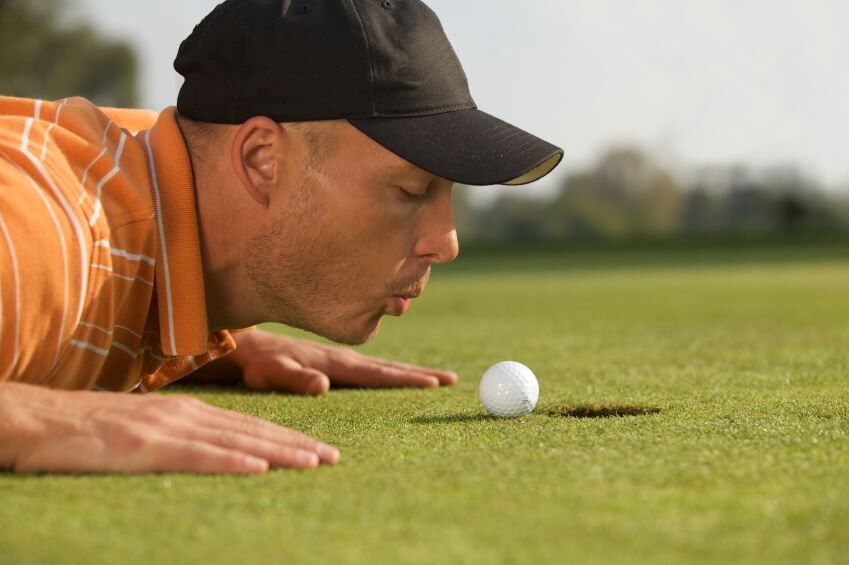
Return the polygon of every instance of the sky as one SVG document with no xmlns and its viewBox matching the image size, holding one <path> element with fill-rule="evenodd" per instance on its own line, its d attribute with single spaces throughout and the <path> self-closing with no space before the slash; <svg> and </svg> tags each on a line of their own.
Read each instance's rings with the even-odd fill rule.
<svg viewBox="0 0 849 565">
<path fill-rule="evenodd" d="M 529 3 L 506 0 L 425 0 L 438 15 L 469 77 L 472 94 L 480 108 L 565 148 L 566 159 L 555 172 L 533 186 L 534 195 L 547 195 L 561 185 L 565 175 L 591 165 L 608 147 L 621 144 L 639 144 L 672 167 L 742 165 L 760 167 L 793 163 L 831 189 L 849 191 L 849 2 L 839 0 L 538 0 Z M 138 47 L 142 65 L 142 106 L 158 110 L 174 104 L 182 79 L 171 66 L 179 44 L 197 22 L 219 2 L 208 0 L 71 0 L 79 12 L 107 35 L 125 38 Z"/>
</svg>

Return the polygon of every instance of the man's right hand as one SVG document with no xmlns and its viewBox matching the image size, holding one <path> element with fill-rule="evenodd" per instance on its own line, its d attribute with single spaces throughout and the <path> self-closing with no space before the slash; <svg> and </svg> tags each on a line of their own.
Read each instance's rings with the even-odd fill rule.
<svg viewBox="0 0 849 565">
<path fill-rule="evenodd" d="M 0 468 L 23 472 L 72 472 L 117 473 L 174 472 L 244 474 L 265 473 L 270 466 L 303 469 L 339 462 L 339 450 L 300 433 L 257 418 L 211 406 L 191 397 L 174 395 L 142 395 L 102 392 L 53 390 L 31 385 L 6 382 L 0 384 Z"/>
</svg>

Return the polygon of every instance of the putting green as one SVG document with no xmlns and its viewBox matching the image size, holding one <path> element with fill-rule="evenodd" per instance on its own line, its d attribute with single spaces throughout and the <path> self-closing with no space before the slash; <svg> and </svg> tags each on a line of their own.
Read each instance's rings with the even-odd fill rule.
<svg viewBox="0 0 849 565">
<path fill-rule="evenodd" d="M 232 390 L 176 387 L 171 389 L 305 431 L 342 448 L 343 463 L 310 472 L 275 471 L 258 478 L 157 475 L 132 477 L 0 475 L 0 560 L 4 563 L 277 563 L 281 562 L 392 563 L 747 562 L 838 563 L 849 553 L 849 261 L 839 256 L 749 262 L 736 260 L 681 264 L 654 258 L 571 262 L 544 257 L 470 260 L 436 270 L 427 292 L 403 319 L 386 319 L 380 335 L 363 352 L 453 369 L 462 374 L 459 386 L 437 390 L 336 390 L 319 399 Z M 540 403 L 535 414 L 515 421 L 486 418 L 476 398 L 477 379 L 491 363 L 507 359 L 522 361 L 540 378 Z"/>
</svg>

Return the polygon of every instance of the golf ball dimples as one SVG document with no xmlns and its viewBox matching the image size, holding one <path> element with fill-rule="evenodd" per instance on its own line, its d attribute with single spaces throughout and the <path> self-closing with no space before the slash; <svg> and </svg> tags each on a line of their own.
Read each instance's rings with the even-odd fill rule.
<svg viewBox="0 0 849 565">
<path fill-rule="evenodd" d="M 516 417 L 528 414 L 533 411 L 539 396 L 539 387 L 537 379 L 531 370 L 521 363 L 510 361 L 502 361 L 489 368 L 482 377 L 479 387 L 479 398 L 489 414 L 499 417 Z"/>
</svg>

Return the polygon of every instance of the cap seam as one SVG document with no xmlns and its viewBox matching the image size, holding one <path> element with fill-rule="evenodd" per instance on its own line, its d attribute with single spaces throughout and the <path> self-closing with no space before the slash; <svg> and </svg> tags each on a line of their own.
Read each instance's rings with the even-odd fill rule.
<svg viewBox="0 0 849 565">
<path fill-rule="evenodd" d="M 248 6 L 247 17 L 243 18 L 241 22 L 241 29 L 242 35 L 240 49 L 240 71 L 238 75 L 241 80 L 231 81 L 231 90 L 232 104 L 230 110 L 230 120 L 232 124 L 237 121 L 235 113 L 235 109 L 240 101 L 242 84 L 244 81 L 242 76 L 246 71 L 246 51 L 245 47 L 247 39 L 247 23 L 253 11 L 254 5 Z"/>
<path fill-rule="evenodd" d="M 369 69 L 369 88 L 372 113 L 376 114 L 375 88 L 374 71 L 374 67 L 372 57 L 372 49 L 370 39 L 370 30 L 367 30 L 365 23 L 356 5 L 355 0 L 351 0 L 351 5 L 358 21 L 361 27 L 366 46 L 366 51 L 368 59 Z"/>
<path fill-rule="evenodd" d="M 473 104 L 452 104 L 427 108 L 423 110 L 414 112 L 408 112 L 397 114 L 379 113 L 375 111 L 371 116 L 355 116 L 357 115 L 348 116 L 344 119 L 359 119 L 382 118 L 393 118 L 416 117 L 420 117 L 442 113 L 447 113 L 451 111 L 464 110 L 475 110 L 478 108 Z"/>
</svg>

